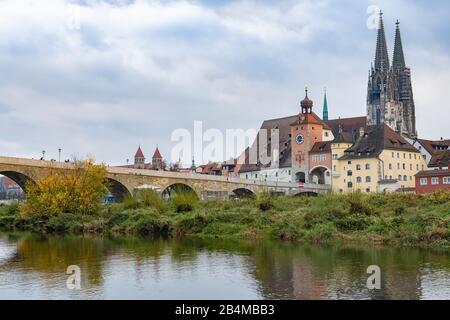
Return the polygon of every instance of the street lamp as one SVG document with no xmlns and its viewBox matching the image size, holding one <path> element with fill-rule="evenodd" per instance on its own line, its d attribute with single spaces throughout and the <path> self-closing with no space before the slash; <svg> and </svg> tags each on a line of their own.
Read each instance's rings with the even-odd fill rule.
<svg viewBox="0 0 450 320">
<path fill-rule="evenodd" d="M 42 152 L 42 160 L 44 160 L 46 151 L 44 149 Z"/>
<path fill-rule="evenodd" d="M 60 148 L 58 149 L 59 157 L 59 162 L 61 162 L 61 153 L 62 149 Z"/>
</svg>

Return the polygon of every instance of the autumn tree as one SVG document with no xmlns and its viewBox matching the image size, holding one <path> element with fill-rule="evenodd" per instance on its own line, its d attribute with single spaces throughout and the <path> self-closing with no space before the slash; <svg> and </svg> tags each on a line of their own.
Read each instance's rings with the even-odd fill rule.
<svg viewBox="0 0 450 320">
<path fill-rule="evenodd" d="M 106 169 L 104 165 L 97 165 L 91 160 L 82 161 L 74 160 L 72 169 L 54 171 L 46 177 L 36 183 L 30 182 L 26 185 L 27 201 L 20 208 L 21 214 L 25 216 L 44 217 L 54 216 L 63 213 L 71 213 L 84 215 L 96 213 L 99 209 L 101 201 L 106 194 L 107 190 L 104 185 L 106 178 Z"/>
</svg>

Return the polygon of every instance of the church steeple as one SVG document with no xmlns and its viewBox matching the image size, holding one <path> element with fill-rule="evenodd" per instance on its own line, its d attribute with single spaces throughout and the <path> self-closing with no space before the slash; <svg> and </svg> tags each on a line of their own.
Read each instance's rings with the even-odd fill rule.
<svg viewBox="0 0 450 320">
<path fill-rule="evenodd" d="M 397 19 L 396 25 L 395 42 L 393 58 L 393 69 L 396 75 L 400 72 L 403 72 L 406 66 L 401 36 L 399 24 L 400 24 L 398 20 Z"/>
<path fill-rule="evenodd" d="M 323 115 L 322 120 L 324 121 L 328 121 L 328 114 L 327 97 L 326 89 L 325 87 L 324 94 L 323 111 Z"/>
<path fill-rule="evenodd" d="M 380 10 L 379 28 L 378 29 L 377 42 L 376 49 L 375 64 L 374 66 L 375 70 L 385 72 L 383 71 L 388 71 L 390 66 L 386 39 L 383 18 L 383 14 Z"/>
</svg>

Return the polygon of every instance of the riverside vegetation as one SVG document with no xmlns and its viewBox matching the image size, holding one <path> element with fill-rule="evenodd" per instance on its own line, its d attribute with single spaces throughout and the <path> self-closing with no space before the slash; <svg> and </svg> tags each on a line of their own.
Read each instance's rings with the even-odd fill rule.
<svg viewBox="0 0 450 320">
<path fill-rule="evenodd" d="M 301 197 L 271 196 L 262 191 L 253 199 L 218 201 L 199 201 L 194 193 L 176 189 L 169 202 L 164 200 L 155 192 L 150 190 L 142 191 L 138 197 L 129 197 L 122 203 L 101 206 L 100 201 L 104 195 L 104 167 L 90 164 L 83 164 L 71 176 L 57 177 L 51 176 L 33 187 L 27 188 L 27 203 L 0 207 L 0 229 L 6 231 L 32 231 L 47 234 L 68 234 L 133 235 L 175 237 L 187 236 L 244 239 L 259 239 L 266 238 L 315 243 L 357 242 L 409 246 L 429 246 L 450 247 L 450 192 L 440 191 L 426 196 L 411 194 L 331 194 L 315 197 Z"/>
</svg>

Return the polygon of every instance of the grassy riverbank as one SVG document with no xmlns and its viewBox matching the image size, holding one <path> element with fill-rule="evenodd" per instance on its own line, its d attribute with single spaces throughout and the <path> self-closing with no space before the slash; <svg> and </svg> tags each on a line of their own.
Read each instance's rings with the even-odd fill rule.
<svg viewBox="0 0 450 320">
<path fill-rule="evenodd" d="M 21 215 L 17 205 L 0 207 L 0 229 L 6 231 L 31 231 L 50 234 L 55 233 L 133 235 L 181 237 L 186 236 L 249 239 L 270 238 L 291 241 L 297 241 L 314 243 L 355 242 L 412 246 L 430 246 L 450 247 L 450 192 L 439 192 L 426 196 L 391 194 L 385 195 L 377 194 L 328 195 L 314 198 L 300 197 L 278 197 L 270 198 L 265 194 L 254 200 L 195 202 L 188 197 L 167 203 L 150 197 L 139 201 L 128 199 L 125 203 L 106 206 L 102 207 L 98 213 L 89 215 L 73 214 L 60 214 L 46 218 L 25 216 Z"/>
</svg>

